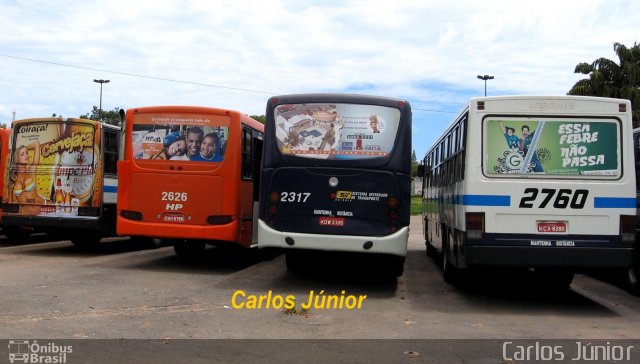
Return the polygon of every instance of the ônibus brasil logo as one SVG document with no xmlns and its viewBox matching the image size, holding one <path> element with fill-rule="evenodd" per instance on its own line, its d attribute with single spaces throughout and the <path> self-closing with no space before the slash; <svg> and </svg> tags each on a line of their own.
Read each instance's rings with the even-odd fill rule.
<svg viewBox="0 0 640 364">
<path fill-rule="evenodd" d="M 31 341 L 27 340 L 9 340 L 8 349 L 10 363 L 27 363 L 31 364 L 38 363 L 54 363 L 59 364 L 67 362 L 67 355 L 73 352 L 72 346 L 68 345 L 64 346 L 53 343 L 40 344 L 35 340 Z"/>
</svg>

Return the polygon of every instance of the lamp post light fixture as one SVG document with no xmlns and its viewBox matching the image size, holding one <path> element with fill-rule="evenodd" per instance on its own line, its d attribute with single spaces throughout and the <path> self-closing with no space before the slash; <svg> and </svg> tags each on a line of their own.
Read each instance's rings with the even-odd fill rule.
<svg viewBox="0 0 640 364">
<path fill-rule="evenodd" d="M 477 78 L 484 81 L 485 91 L 484 89 L 484 94 L 486 97 L 487 93 L 487 88 L 486 83 L 487 85 L 487 80 L 495 79 L 494 78 L 494 76 L 487 75 L 481 76 L 483 75 L 478 75 Z"/>
<path fill-rule="evenodd" d="M 111 80 L 95 79 L 92 81 L 100 84 L 100 99 L 99 108 L 100 118 L 102 122 L 102 90 L 103 84 L 111 82 L 109 81 Z"/>
</svg>

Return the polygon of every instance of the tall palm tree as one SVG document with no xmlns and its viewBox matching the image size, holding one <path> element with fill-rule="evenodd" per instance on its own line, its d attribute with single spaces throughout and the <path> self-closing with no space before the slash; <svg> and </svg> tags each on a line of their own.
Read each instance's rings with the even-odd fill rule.
<svg viewBox="0 0 640 364">
<path fill-rule="evenodd" d="M 589 78 L 578 81 L 568 92 L 569 95 L 575 95 L 609 97 L 627 99 L 631 101 L 633 113 L 633 121 L 634 127 L 640 127 L 640 45 L 636 41 L 633 47 L 629 48 L 619 43 L 614 43 L 614 50 L 619 59 L 619 64 L 607 58 L 600 58 L 591 63 L 579 63 L 576 67 L 574 72 L 589 75 Z"/>
</svg>

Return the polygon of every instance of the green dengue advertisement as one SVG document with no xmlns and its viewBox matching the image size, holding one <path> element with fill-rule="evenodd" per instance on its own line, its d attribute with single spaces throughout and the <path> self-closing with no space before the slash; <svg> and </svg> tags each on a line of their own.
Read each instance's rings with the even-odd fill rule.
<svg viewBox="0 0 640 364">
<path fill-rule="evenodd" d="M 578 176 L 597 176 L 616 177 L 620 176 L 619 143 L 619 123 L 614 120 L 528 120 L 515 119 L 487 119 L 484 124 L 486 167 L 485 172 L 490 175 L 503 174 L 524 174 Z"/>
</svg>

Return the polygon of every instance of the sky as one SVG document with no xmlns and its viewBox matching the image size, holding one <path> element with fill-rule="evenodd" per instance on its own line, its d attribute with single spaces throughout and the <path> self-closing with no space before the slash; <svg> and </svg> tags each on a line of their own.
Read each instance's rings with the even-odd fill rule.
<svg viewBox="0 0 640 364">
<path fill-rule="evenodd" d="M 59 115 L 72 118 L 88 113 L 100 103 L 100 85 L 93 79 L 110 79 L 102 88 L 102 108 L 108 110 L 160 105 L 210 106 L 237 110 L 250 115 L 264 115 L 268 98 L 280 94 L 319 92 L 353 93 L 393 97 L 409 101 L 413 109 L 412 145 L 419 160 L 469 98 L 483 95 L 485 84 L 477 75 L 494 75 L 487 85 L 487 95 L 564 95 L 583 75 L 573 73 L 576 65 L 603 57 L 619 61 L 612 48 L 615 41 L 630 47 L 640 40 L 640 2 L 630 0 L 532 1 L 443 1 L 419 0 L 307 1 L 181 0 L 39 1 L 0 0 L 0 121 L 9 124 L 14 119 Z"/>
</svg>

